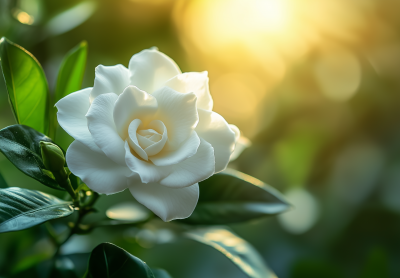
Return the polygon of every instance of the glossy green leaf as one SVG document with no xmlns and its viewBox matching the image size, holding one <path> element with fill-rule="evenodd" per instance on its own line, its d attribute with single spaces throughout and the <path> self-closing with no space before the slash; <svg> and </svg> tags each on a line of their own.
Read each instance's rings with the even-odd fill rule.
<svg viewBox="0 0 400 278">
<path fill-rule="evenodd" d="M 290 206 L 284 199 L 284 198 L 278 191 L 259 180 L 253 177 L 232 169 L 228 169 L 215 175 L 204 181 L 199 183 L 200 189 L 200 195 L 198 203 L 192 215 L 188 218 L 182 221 L 188 224 L 225 224 L 246 221 L 264 216 L 277 214 L 286 211 Z"/>
<path fill-rule="evenodd" d="M 47 81 L 42 67 L 33 55 L 19 45 L 15 44 L 3 37 L 0 41 L 0 62 L 10 101 L 14 115 L 18 123 L 29 126 L 43 133 L 47 133 L 48 125 L 47 114 L 48 108 L 49 94 Z"/>
<path fill-rule="evenodd" d="M 96 278 L 127 277 L 144 278 L 155 278 L 151 270 L 146 263 L 119 247 L 110 243 L 102 243 L 95 248 L 92 252 L 89 259 L 87 273 L 86 271 L 85 277 Z"/>
<path fill-rule="evenodd" d="M 212 247 L 222 253 L 250 278 L 277 278 L 277 276 L 267 267 L 259 253 L 247 242 L 231 232 L 223 228 L 214 227 L 210 228 L 198 229 L 190 231 L 185 234 L 188 238 Z"/>
<path fill-rule="evenodd" d="M 80 90 L 86 65 L 87 51 L 87 42 L 83 41 L 69 52 L 67 54 L 62 62 L 58 76 L 56 88 L 55 93 L 55 102 L 73 92 Z"/>
<path fill-rule="evenodd" d="M 0 130 L 0 151 L 20 170 L 27 175 L 47 186 L 55 189 L 64 190 L 63 188 L 59 186 L 57 182 L 44 173 L 41 169 L 45 169 L 42 160 L 39 142 L 42 141 L 52 142 L 50 138 L 28 126 L 20 125 L 13 125 Z"/>
<path fill-rule="evenodd" d="M 0 174 L 0 188 L 7 188 L 8 186 L 8 185 L 1 173 Z"/>
<path fill-rule="evenodd" d="M 166 271 L 162 269 L 154 269 L 153 267 L 152 271 L 155 277 L 156 278 L 172 278 L 167 271 Z"/>
<path fill-rule="evenodd" d="M 68 202 L 57 198 L 51 195 L 43 193 L 39 191 L 31 190 L 15 187 L 11 187 L 4 189 L 0 189 L 0 233 L 23 230 L 50 220 L 61 218 L 72 214 L 74 210 L 72 206 L 72 202 Z"/>
</svg>

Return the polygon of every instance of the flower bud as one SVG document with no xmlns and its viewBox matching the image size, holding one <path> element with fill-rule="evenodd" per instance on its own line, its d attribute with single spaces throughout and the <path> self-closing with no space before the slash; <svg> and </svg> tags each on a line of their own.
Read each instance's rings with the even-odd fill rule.
<svg viewBox="0 0 400 278">
<path fill-rule="evenodd" d="M 52 143 L 43 141 L 40 141 L 41 152 L 44 165 L 45 165 L 46 169 L 51 171 L 52 172 L 58 172 L 64 169 L 65 159 L 64 155 L 61 149 L 56 145 Z"/>
</svg>

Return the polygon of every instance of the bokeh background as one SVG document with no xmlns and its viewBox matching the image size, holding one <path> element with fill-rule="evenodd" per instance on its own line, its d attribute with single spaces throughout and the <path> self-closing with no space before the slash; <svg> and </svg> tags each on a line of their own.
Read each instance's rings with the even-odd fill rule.
<svg viewBox="0 0 400 278">
<path fill-rule="evenodd" d="M 0 0 L 0 36 L 5 36 L 30 51 L 41 62 L 53 90 L 62 57 L 72 48 L 83 40 L 88 41 L 89 51 L 83 87 L 92 87 L 96 65 L 128 64 L 130 57 L 143 49 L 155 46 L 175 60 L 183 72 L 208 70 L 215 110 L 231 123 L 236 124 L 252 143 L 230 166 L 260 179 L 281 191 L 294 206 L 293 210 L 279 216 L 230 226 L 233 231 L 251 243 L 280 278 L 339 278 L 400 277 L 400 2 L 393 0 L 176 0 L 102 0 L 92 1 L 62 0 Z M 86 265 L 87 254 L 100 242 L 113 242 L 146 261 L 149 265 L 164 268 L 175 278 L 246 277 L 218 252 L 200 244 L 174 237 L 173 226 L 154 221 L 140 228 L 126 227 L 99 228 L 89 236 L 74 236 L 62 250 L 63 254 L 71 254 L 76 265 Z M 0 235 L 0 268 L 20 269 L 51 256 L 53 249 L 42 226 L 28 230 Z M 0 171 L 10 185 L 36 189 L 58 194 L 20 173 L 4 156 L 0 154 Z M 0 79 L 0 128 L 15 124 L 8 102 L 4 82 Z M 123 193 L 100 199 L 97 208 L 104 212 L 108 206 L 132 198 L 129 194 Z M 56 141 L 66 149 L 73 140 L 60 129 Z"/>
</svg>

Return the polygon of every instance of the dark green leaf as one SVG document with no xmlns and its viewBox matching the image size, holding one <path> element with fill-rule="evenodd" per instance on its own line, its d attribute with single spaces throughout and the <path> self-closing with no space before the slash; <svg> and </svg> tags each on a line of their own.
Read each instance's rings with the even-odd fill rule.
<svg viewBox="0 0 400 278">
<path fill-rule="evenodd" d="M 200 195 L 198 203 L 192 215 L 188 218 L 182 221 L 189 224 L 225 224 L 246 221 L 268 215 L 278 214 L 287 210 L 290 206 L 284 199 L 284 198 L 278 191 L 259 180 L 253 177 L 232 169 L 228 169 L 215 175 L 204 181 L 199 183 L 200 189 Z"/>
<path fill-rule="evenodd" d="M 65 217 L 73 213 L 74 210 L 71 202 L 64 201 L 53 196 L 38 191 L 25 189 L 16 187 L 12 187 L 4 189 L 0 189 L 0 233 L 26 229 L 50 220 Z"/>
<path fill-rule="evenodd" d="M 85 277 L 96 278 L 126 277 L 145 278 L 155 278 L 151 270 L 147 265 L 147 264 L 138 258 L 132 255 L 123 249 L 110 243 L 102 243 L 93 250 L 89 259 L 87 272 Z"/>
<path fill-rule="evenodd" d="M 45 185 L 55 189 L 64 190 L 56 181 L 52 179 L 41 170 L 45 168 L 42 161 L 39 142 L 42 141 L 52 142 L 50 138 L 28 126 L 20 125 L 13 125 L 0 130 L 0 151 L 20 170 L 27 175 L 35 179 Z"/>
<path fill-rule="evenodd" d="M 215 227 L 213 228 L 197 229 L 186 233 L 187 237 L 198 242 L 211 246 L 223 254 L 245 273 L 248 277 L 255 278 L 277 278 L 275 274 L 267 267 L 259 253 L 247 242 L 226 229 Z"/>
<path fill-rule="evenodd" d="M 19 45 L 15 44 L 3 37 L 0 41 L 0 62 L 9 97 L 14 115 L 18 123 L 29 126 L 43 133 L 47 132 L 48 126 L 47 115 L 49 95 L 47 81 L 42 68 L 34 56 Z"/>
<path fill-rule="evenodd" d="M 6 188 L 8 187 L 7 183 L 1 173 L 0 174 L 0 188 Z"/>
<path fill-rule="evenodd" d="M 153 267 L 152 271 L 155 277 L 156 278 L 172 278 L 167 271 L 166 271 L 162 269 L 154 269 Z"/>
<path fill-rule="evenodd" d="M 86 65 L 87 51 L 87 42 L 83 41 L 69 52 L 67 54 L 62 62 L 58 76 L 56 88 L 55 93 L 55 102 L 73 92 L 80 90 Z"/>
</svg>

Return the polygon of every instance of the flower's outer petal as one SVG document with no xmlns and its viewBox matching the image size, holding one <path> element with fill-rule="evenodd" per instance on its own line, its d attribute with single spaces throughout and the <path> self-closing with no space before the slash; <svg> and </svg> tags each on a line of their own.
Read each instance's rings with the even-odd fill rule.
<svg viewBox="0 0 400 278">
<path fill-rule="evenodd" d="M 107 94 L 103 94 L 97 97 L 92 103 L 86 116 L 90 132 L 95 142 L 106 155 L 115 162 L 125 166 L 125 157 L 124 142 L 116 131 L 116 127 L 113 118 L 113 113 L 114 105 L 118 97 L 115 93 L 109 93 Z"/>
<path fill-rule="evenodd" d="M 212 110 L 213 106 L 213 101 L 209 89 L 209 84 L 208 71 L 202 72 L 189 72 L 178 75 L 174 77 L 167 81 L 164 85 L 169 87 L 181 93 L 186 93 L 193 92 L 197 97 L 197 107 L 203 109 L 208 110 Z"/>
<path fill-rule="evenodd" d="M 170 188 L 157 183 L 145 184 L 138 183 L 130 185 L 129 190 L 138 202 L 142 204 L 159 216 L 165 222 L 177 219 L 183 219 L 189 217 L 195 209 L 199 196 L 199 187 L 197 183 L 187 187 L 178 189 Z"/>
<path fill-rule="evenodd" d="M 234 125 L 230 124 L 230 127 L 235 134 L 235 148 L 233 152 L 230 157 L 230 161 L 232 161 L 238 158 L 239 156 L 243 151 L 245 149 L 251 146 L 251 141 L 247 138 L 242 135 L 238 127 Z"/>
<path fill-rule="evenodd" d="M 169 174 L 161 168 L 156 166 L 150 162 L 144 161 L 138 158 L 132 154 L 130 149 L 130 145 L 126 140 L 125 145 L 125 156 L 126 164 L 132 172 L 137 173 L 140 177 L 141 182 L 146 184 L 149 183 L 157 182 Z"/>
<path fill-rule="evenodd" d="M 55 105 L 58 109 L 57 116 L 58 121 L 61 127 L 71 136 L 75 139 L 84 144 L 94 151 L 98 151 L 99 149 L 93 140 L 92 136 L 88 128 L 86 116 L 85 116 L 89 109 L 90 105 L 89 97 L 91 92 L 92 88 L 87 88 L 70 94 L 58 101 Z"/>
<path fill-rule="evenodd" d="M 238 142 L 239 139 L 241 135 L 241 133 L 239 129 L 236 125 L 230 124 L 229 125 L 229 126 L 231 129 L 235 134 L 235 143 Z"/>
<path fill-rule="evenodd" d="M 177 164 L 169 166 L 159 167 L 162 168 L 168 168 L 169 175 L 164 178 L 160 181 L 160 184 L 170 187 L 177 188 L 181 188 L 197 182 L 203 181 L 211 176 L 215 173 L 215 162 L 213 146 L 204 140 L 200 139 L 201 141 L 196 154 L 185 160 Z"/>
<path fill-rule="evenodd" d="M 134 119 L 129 126 L 128 131 L 129 134 L 128 141 L 129 146 L 143 159 L 147 161 L 148 160 L 148 156 L 147 154 L 140 145 L 137 138 L 137 130 L 138 128 L 141 124 L 141 120 L 139 119 Z"/>
<path fill-rule="evenodd" d="M 90 96 L 90 100 L 91 102 L 98 96 L 102 94 L 113 93 L 120 95 L 129 84 L 130 86 L 130 73 L 128 69 L 122 65 L 108 66 L 98 65 L 95 70 L 95 77 L 93 89 Z"/>
<path fill-rule="evenodd" d="M 235 134 L 230 127 L 223 117 L 218 114 L 214 112 L 201 109 L 198 109 L 199 117 L 199 122 L 196 128 L 196 132 L 198 133 L 199 137 L 205 140 L 211 144 L 214 149 L 215 159 L 215 172 L 218 173 L 226 168 L 231 154 L 234 150 L 235 146 Z"/>
<path fill-rule="evenodd" d="M 167 143 L 168 135 L 167 130 L 163 122 L 159 120 L 153 120 L 148 126 L 148 128 L 156 130 L 159 134 L 162 134 L 162 138 L 157 142 L 145 148 L 145 151 L 149 157 L 157 154 L 162 150 L 165 145 L 166 141 Z"/>
<path fill-rule="evenodd" d="M 145 91 L 150 94 L 160 87 L 168 80 L 173 77 L 181 73 L 180 69 L 173 60 L 166 55 L 159 51 L 155 49 L 146 49 L 134 55 L 131 59 L 129 63 L 129 68 L 131 75 L 130 80 L 130 84 L 134 85 L 140 89 Z"/>
<path fill-rule="evenodd" d="M 116 101 L 113 113 L 115 125 L 116 125 L 118 133 L 124 141 L 127 138 L 128 134 L 127 132 L 129 124 L 135 119 L 140 119 L 145 125 L 147 120 L 151 120 L 157 110 L 157 100 L 151 95 L 145 92 L 140 90 L 134 86 L 128 86 L 120 96 L 119 96 L 117 101 Z"/>
<path fill-rule="evenodd" d="M 200 138 L 194 130 L 190 137 L 184 141 L 181 145 L 176 148 L 178 149 L 170 149 L 167 144 L 162 151 L 156 155 L 149 158 L 155 165 L 160 166 L 166 166 L 175 164 L 179 163 L 196 154 L 197 151 L 200 144 Z"/>
<path fill-rule="evenodd" d="M 214 172 L 215 163 L 214 158 L 214 151 L 211 145 L 202 139 L 197 153 L 191 157 L 177 164 L 166 166 L 157 166 L 151 163 L 139 159 L 131 154 L 128 143 L 125 144 L 126 152 L 126 163 L 132 172 L 136 173 L 140 176 L 142 183 L 152 183 L 157 182 L 168 187 L 179 188 L 186 187 L 206 179 L 211 176 Z"/>
<path fill-rule="evenodd" d="M 155 117 L 163 121 L 168 131 L 168 142 L 174 147 L 179 145 L 189 137 L 194 129 L 197 125 L 199 119 L 196 104 L 197 99 L 194 93 L 181 94 L 168 87 L 163 87 L 153 93 L 158 103 L 158 109 Z"/>
<path fill-rule="evenodd" d="M 83 180 L 89 188 L 99 193 L 106 194 L 113 194 L 122 191 L 128 187 L 127 180 L 127 176 L 132 172 L 125 166 L 119 165 L 111 160 L 103 153 L 101 151 L 97 152 L 91 150 L 83 144 L 76 140 L 69 146 L 66 155 L 66 160 L 70 171 Z"/>
</svg>

